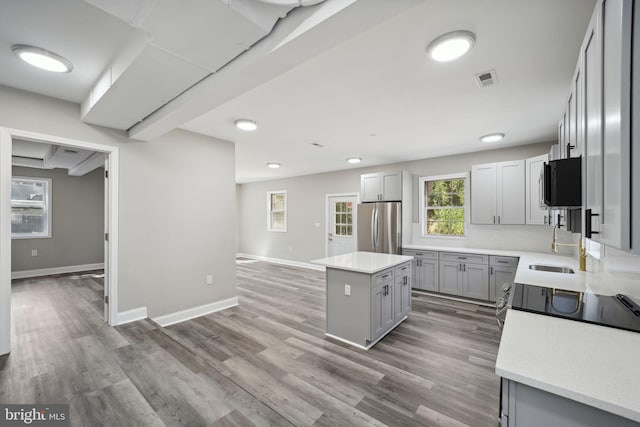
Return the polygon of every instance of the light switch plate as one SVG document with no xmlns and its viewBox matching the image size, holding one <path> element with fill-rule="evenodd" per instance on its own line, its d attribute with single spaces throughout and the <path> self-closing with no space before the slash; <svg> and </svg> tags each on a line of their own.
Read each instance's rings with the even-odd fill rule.
<svg viewBox="0 0 640 427">
<path fill-rule="evenodd" d="M 345 294 L 346 296 L 350 296 L 351 294 L 351 286 L 349 284 L 345 284 Z"/>
<path fill-rule="evenodd" d="M 213 276 L 211 275 L 207 275 L 206 278 L 206 284 L 209 285 L 213 285 Z"/>
<path fill-rule="evenodd" d="M 31 255 L 32 257 L 36 257 L 38 254 L 38 250 L 36 249 L 32 249 L 31 251 Z"/>
</svg>

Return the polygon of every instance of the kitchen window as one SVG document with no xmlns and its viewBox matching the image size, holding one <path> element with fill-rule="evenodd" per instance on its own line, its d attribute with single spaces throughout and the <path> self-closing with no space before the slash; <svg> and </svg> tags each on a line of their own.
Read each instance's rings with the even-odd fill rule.
<svg viewBox="0 0 640 427">
<path fill-rule="evenodd" d="M 13 239 L 42 238 L 47 238 L 51 237 L 51 180 L 44 178 L 13 177 L 11 191 L 11 227 Z"/>
<path fill-rule="evenodd" d="M 464 237 L 467 222 L 466 201 L 467 174 L 452 175 L 420 178 L 420 196 L 421 216 L 422 236 L 431 236 Z"/>
<path fill-rule="evenodd" d="M 267 210 L 268 214 L 267 223 L 267 230 L 277 232 L 287 232 L 287 191 L 269 191 L 267 194 Z"/>
</svg>

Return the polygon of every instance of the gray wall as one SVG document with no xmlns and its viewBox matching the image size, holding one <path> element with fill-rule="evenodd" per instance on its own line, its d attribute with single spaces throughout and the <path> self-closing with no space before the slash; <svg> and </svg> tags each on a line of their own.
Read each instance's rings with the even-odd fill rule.
<svg viewBox="0 0 640 427">
<path fill-rule="evenodd" d="M 79 105 L 0 86 L 0 126 L 2 126 L 120 147 L 120 177 L 119 212 L 120 223 L 118 311 L 147 306 L 150 316 L 154 317 L 236 296 L 235 277 L 235 156 L 233 143 L 184 131 L 177 130 L 150 142 L 137 142 L 128 138 L 126 133 L 81 123 Z M 206 286 L 206 274 L 214 274 L 214 285 Z"/>
<path fill-rule="evenodd" d="M 52 217 L 51 238 L 12 239 L 12 272 L 46 268 L 72 266 L 104 262 L 104 189 L 103 168 L 97 169 L 83 176 L 69 176 L 66 169 L 48 170 L 13 166 L 13 176 L 47 178 L 51 178 L 51 213 Z M 32 249 L 37 249 L 37 256 L 31 256 Z"/>
<path fill-rule="evenodd" d="M 325 256 L 325 208 L 326 194 L 360 192 L 360 174 L 385 170 L 404 170 L 414 175 L 414 200 L 417 201 L 417 179 L 421 176 L 430 176 L 470 171 L 471 165 L 527 158 L 547 153 L 553 143 L 549 142 L 429 159 L 284 179 L 240 185 L 237 194 L 239 206 L 239 233 L 238 252 L 260 256 L 304 262 Z M 412 230 L 402 230 L 411 233 L 411 243 L 446 246 L 519 249 L 549 252 L 551 237 L 551 228 L 544 226 L 468 226 L 468 240 L 454 240 L 443 238 L 419 238 L 419 224 L 415 222 Z M 266 193 L 270 190 L 288 190 L 288 233 L 266 232 Z M 418 221 L 417 203 L 414 203 L 414 221 Z M 565 239 L 573 239 L 569 233 L 563 233 Z M 316 222 L 322 224 L 319 228 L 314 226 Z"/>
</svg>

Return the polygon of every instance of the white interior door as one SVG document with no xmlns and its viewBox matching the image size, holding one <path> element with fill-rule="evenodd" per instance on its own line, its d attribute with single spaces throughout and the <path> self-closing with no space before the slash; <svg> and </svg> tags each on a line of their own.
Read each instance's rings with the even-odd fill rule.
<svg viewBox="0 0 640 427">
<path fill-rule="evenodd" d="M 105 155 L 105 160 L 104 169 L 105 173 L 104 186 L 104 226 L 105 230 L 104 241 L 104 277 L 103 281 L 104 285 L 104 318 L 105 322 L 109 323 L 109 285 L 109 246 L 109 214 L 110 216 L 109 195 L 110 188 L 109 181 L 109 159 L 108 155 Z"/>
<path fill-rule="evenodd" d="M 333 256 L 356 251 L 357 211 L 357 195 L 349 195 L 347 196 L 328 196 L 327 213 L 328 220 L 327 241 L 327 256 Z"/>
</svg>

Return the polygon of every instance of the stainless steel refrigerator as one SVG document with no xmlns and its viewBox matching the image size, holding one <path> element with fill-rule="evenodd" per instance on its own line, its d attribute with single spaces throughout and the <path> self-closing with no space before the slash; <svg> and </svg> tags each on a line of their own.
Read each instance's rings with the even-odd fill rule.
<svg viewBox="0 0 640 427">
<path fill-rule="evenodd" d="M 396 254 L 400 253 L 402 238 L 402 231 L 401 227 L 402 211 L 401 202 L 377 202 L 359 204 L 357 210 L 357 250 L 360 251 Z"/>
</svg>

